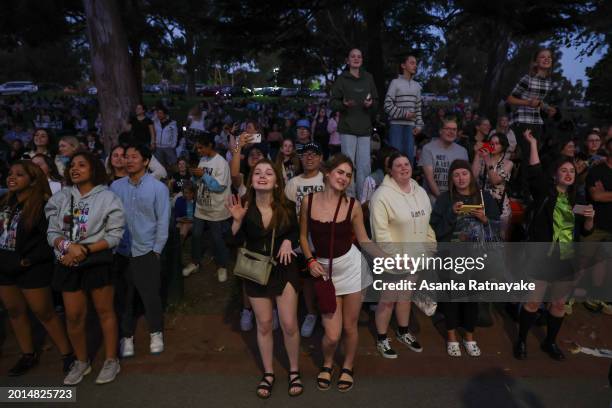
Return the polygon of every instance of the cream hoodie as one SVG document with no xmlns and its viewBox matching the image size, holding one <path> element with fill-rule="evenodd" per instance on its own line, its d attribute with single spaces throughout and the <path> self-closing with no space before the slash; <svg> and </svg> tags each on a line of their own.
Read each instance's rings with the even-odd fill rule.
<svg viewBox="0 0 612 408">
<path fill-rule="evenodd" d="M 417 257 L 430 254 L 435 250 L 436 236 L 429 223 L 432 210 L 429 198 L 425 190 L 414 180 L 410 180 L 411 189 L 409 193 L 403 192 L 393 178 L 387 175 L 380 186 L 375 192 L 370 202 L 370 220 L 373 240 L 378 243 L 393 243 L 393 245 L 382 245 L 384 250 L 394 256 L 401 251 L 409 256 Z"/>
</svg>

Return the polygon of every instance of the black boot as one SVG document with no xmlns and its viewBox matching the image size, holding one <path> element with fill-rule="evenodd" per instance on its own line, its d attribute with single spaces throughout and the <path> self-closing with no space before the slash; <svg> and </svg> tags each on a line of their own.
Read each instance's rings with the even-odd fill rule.
<svg viewBox="0 0 612 408">
<path fill-rule="evenodd" d="M 564 354 L 561 350 L 556 343 L 542 343 L 541 346 L 541 350 L 545 352 L 553 359 L 557 361 L 562 361 L 566 358 Z"/>
<path fill-rule="evenodd" d="M 37 365 L 39 361 L 39 356 L 36 352 L 34 353 L 22 354 L 21 358 L 17 362 L 8 372 L 8 376 L 13 377 L 24 375 L 29 370 Z"/>
<path fill-rule="evenodd" d="M 519 339 L 515 345 L 513 351 L 514 357 L 519 360 L 525 360 L 527 357 L 527 346 L 525 341 Z"/>
</svg>

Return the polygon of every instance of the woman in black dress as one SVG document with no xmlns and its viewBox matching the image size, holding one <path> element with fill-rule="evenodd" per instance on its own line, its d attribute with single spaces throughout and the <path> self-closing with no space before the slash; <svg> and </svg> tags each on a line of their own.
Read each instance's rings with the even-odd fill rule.
<svg viewBox="0 0 612 408">
<path fill-rule="evenodd" d="M 232 233 L 237 241 L 246 241 L 246 249 L 265 255 L 269 255 L 273 232 L 275 231 L 273 250 L 277 263 L 273 268 L 266 286 L 245 279 L 245 289 L 255 314 L 257 325 L 257 340 L 264 368 L 264 375 L 257 389 L 258 397 L 265 399 L 270 397 L 274 381 L 273 366 L 273 308 L 276 303 L 290 366 L 289 379 L 289 396 L 299 396 L 303 390 L 298 369 L 299 349 L 299 336 L 297 314 L 297 307 L 299 280 L 293 249 L 298 245 L 298 227 L 294 204 L 285 198 L 282 175 L 269 159 L 262 159 L 253 168 L 249 178 L 250 186 L 245 196 L 244 203 L 239 198 L 232 196 L 227 206 L 233 218 Z"/>
</svg>

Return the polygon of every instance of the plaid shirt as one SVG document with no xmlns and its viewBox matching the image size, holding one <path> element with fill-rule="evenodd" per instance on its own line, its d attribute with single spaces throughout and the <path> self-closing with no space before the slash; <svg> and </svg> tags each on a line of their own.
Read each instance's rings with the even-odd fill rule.
<svg viewBox="0 0 612 408">
<path fill-rule="evenodd" d="M 536 76 L 525 75 L 521 78 L 512 91 L 511 95 L 517 98 L 525 100 L 536 99 L 543 101 L 552 88 L 552 83 L 550 78 L 543 78 Z M 533 108 L 529 106 L 518 106 L 512 117 L 512 123 L 544 125 L 544 123 L 540 114 L 540 108 Z"/>
</svg>

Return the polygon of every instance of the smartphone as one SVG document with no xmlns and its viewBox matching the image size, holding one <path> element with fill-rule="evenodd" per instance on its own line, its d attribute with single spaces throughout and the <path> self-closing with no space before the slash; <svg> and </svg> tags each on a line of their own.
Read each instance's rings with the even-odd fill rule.
<svg viewBox="0 0 612 408">
<path fill-rule="evenodd" d="M 262 135 L 259 133 L 255 133 L 257 134 L 251 134 L 251 143 L 261 143 L 262 139 Z"/>
<path fill-rule="evenodd" d="M 493 153 L 494 149 L 491 143 L 487 142 L 484 142 L 482 145 L 481 149 L 487 150 L 489 153 Z"/>
<path fill-rule="evenodd" d="M 584 215 L 584 214 L 587 209 L 591 209 L 589 205 L 584 205 L 576 204 L 573 208 L 573 213 L 579 215 Z"/>
<path fill-rule="evenodd" d="M 183 132 L 186 132 L 187 131 L 187 127 L 185 126 L 183 126 L 182 129 Z"/>
</svg>

